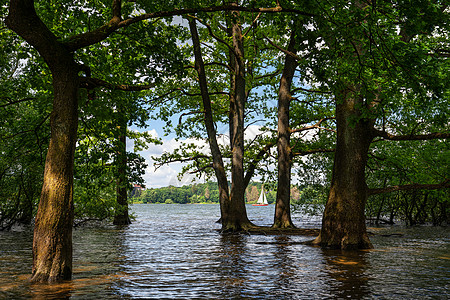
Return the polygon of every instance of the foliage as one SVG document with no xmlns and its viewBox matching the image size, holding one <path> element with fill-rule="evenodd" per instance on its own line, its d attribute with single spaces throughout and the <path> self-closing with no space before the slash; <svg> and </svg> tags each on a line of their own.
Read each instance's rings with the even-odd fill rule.
<svg viewBox="0 0 450 300">
<path fill-rule="evenodd" d="M 328 192 L 328 187 L 318 184 L 299 187 L 300 196 L 297 200 L 292 203 L 294 212 L 299 212 L 303 214 L 310 215 L 321 215 L 325 206 L 327 198 Z"/>
<path fill-rule="evenodd" d="M 44 69 L 38 69 L 42 62 L 33 50 L 10 31 L 4 28 L 0 32 L 0 46 L 3 50 L 0 54 L 0 172 L 0 230 L 8 229 L 15 224 L 28 224 L 32 222 L 42 186 L 42 177 L 47 146 L 49 139 L 49 116 L 51 108 L 49 104 L 51 93 L 49 86 L 49 77 Z"/>
<path fill-rule="evenodd" d="M 448 143 L 440 140 L 418 141 L 378 142 L 373 146 L 371 159 L 368 165 L 368 181 L 371 187 L 379 187 L 394 186 L 414 183 L 429 184 L 437 184 L 443 181 L 449 173 L 450 151 Z M 450 198 L 445 190 L 429 191 L 411 190 L 413 191 L 400 191 L 393 193 L 370 196 L 367 205 L 367 217 L 375 222 L 392 223 L 396 221 L 403 221 L 410 225 L 428 223 L 438 225 L 450 222 L 449 217 Z"/>
</svg>

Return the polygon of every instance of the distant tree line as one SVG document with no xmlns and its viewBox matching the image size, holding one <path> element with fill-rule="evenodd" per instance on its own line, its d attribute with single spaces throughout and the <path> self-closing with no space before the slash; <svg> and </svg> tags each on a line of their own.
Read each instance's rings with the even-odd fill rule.
<svg viewBox="0 0 450 300">
<path fill-rule="evenodd" d="M 152 203 L 161 203 L 172 204 L 170 203 L 187 204 L 214 203 L 219 203 L 219 192 L 217 182 L 208 182 L 206 183 L 198 183 L 190 185 L 186 185 L 179 187 L 172 186 L 142 190 L 136 189 L 130 192 L 130 197 L 133 202 Z M 255 203 L 260 195 L 263 183 L 257 182 L 251 182 L 245 192 L 245 199 L 246 203 Z M 269 204 L 274 203 L 276 198 L 276 190 L 266 188 L 265 193 Z M 298 201 L 300 197 L 299 189 L 294 186 L 291 188 L 292 194 L 291 201 Z"/>
</svg>

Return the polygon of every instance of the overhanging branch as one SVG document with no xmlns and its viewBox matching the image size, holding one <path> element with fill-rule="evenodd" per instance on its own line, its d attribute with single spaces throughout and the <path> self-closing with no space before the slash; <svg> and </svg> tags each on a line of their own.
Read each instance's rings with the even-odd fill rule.
<svg viewBox="0 0 450 300">
<path fill-rule="evenodd" d="M 120 11 L 120 0 L 113 0 L 113 16 L 106 24 L 92 31 L 73 36 L 68 41 L 64 43 L 67 48 L 72 51 L 97 43 L 107 38 L 112 33 L 118 29 L 126 27 L 144 20 L 182 15 L 193 14 L 201 12 L 237 11 L 263 13 L 293 13 L 305 16 L 314 16 L 314 14 L 295 9 L 284 8 L 279 5 L 271 8 L 262 8 L 242 7 L 235 4 L 229 4 L 218 6 L 194 8 L 178 9 L 167 11 L 162 11 L 144 14 L 123 20 L 121 20 Z"/>
<path fill-rule="evenodd" d="M 102 87 L 113 90 L 132 91 L 139 91 L 148 90 L 153 88 L 157 85 L 155 84 L 143 85 L 137 85 L 117 84 L 113 84 L 103 80 L 102 79 L 86 77 L 81 77 L 80 80 L 80 87 L 82 88 L 91 89 L 99 87 Z"/>
<path fill-rule="evenodd" d="M 318 153 L 326 153 L 335 152 L 335 149 L 313 149 L 309 150 L 306 150 L 298 152 L 293 152 L 293 157 L 301 156 Z"/>
<path fill-rule="evenodd" d="M 386 193 L 397 191 L 419 190 L 432 190 L 450 188 L 450 180 L 448 179 L 447 179 L 441 183 L 437 184 L 417 184 L 399 185 L 383 188 L 369 189 L 368 193 L 371 195 Z"/>
<path fill-rule="evenodd" d="M 411 134 L 405 135 L 394 135 L 389 133 L 385 131 L 378 130 L 374 130 L 374 136 L 377 137 L 381 137 L 386 140 L 404 141 L 407 140 L 424 140 L 441 139 L 445 139 L 450 138 L 450 133 L 437 132 L 433 133 L 418 135 Z"/>
</svg>

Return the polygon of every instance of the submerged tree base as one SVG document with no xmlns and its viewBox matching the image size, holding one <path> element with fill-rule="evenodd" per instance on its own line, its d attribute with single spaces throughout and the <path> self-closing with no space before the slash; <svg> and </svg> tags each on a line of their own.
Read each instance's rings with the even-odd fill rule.
<svg viewBox="0 0 450 300">
<path fill-rule="evenodd" d="M 323 239 L 321 234 L 314 240 L 310 243 L 313 245 L 319 246 L 323 248 L 334 249 L 350 250 L 363 249 L 372 249 L 374 248 L 369 238 L 367 233 L 361 236 L 357 237 L 353 237 L 351 240 L 347 235 L 340 239 L 336 238 L 330 238 L 326 240 Z"/>
</svg>

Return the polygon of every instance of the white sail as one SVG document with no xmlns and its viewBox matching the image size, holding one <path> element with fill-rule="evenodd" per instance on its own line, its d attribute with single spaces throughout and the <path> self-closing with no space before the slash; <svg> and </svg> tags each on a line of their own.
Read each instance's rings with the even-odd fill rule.
<svg viewBox="0 0 450 300">
<path fill-rule="evenodd" d="M 264 186 L 262 186 L 262 188 L 261 193 L 258 199 L 257 204 L 268 204 L 264 190 Z"/>
</svg>

